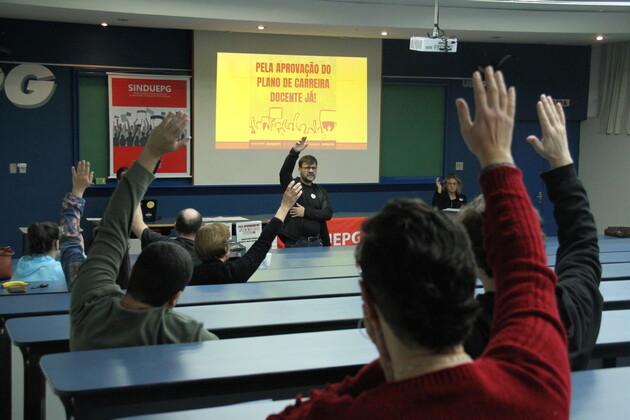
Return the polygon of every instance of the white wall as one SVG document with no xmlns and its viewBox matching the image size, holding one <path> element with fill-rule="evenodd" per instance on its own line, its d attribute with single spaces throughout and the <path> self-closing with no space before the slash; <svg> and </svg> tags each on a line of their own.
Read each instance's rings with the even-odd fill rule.
<svg viewBox="0 0 630 420">
<path fill-rule="evenodd" d="M 628 183 L 630 179 L 630 135 L 611 135 L 601 134 L 599 118 L 590 118 L 581 123 L 580 146 L 580 177 L 584 184 L 590 199 L 591 207 L 600 235 L 607 226 L 630 226 L 630 189 Z"/>
<path fill-rule="evenodd" d="M 584 184 L 589 196 L 592 211 L 600 234 L 609 226 L 630 226 L 630 189 L 627 183 L 630 178 L 630 135 L 607 135 L 602 133 L 600 127 L 600 121 L 597 110 L 599 101 L 600 48 L 593 48 L 591 68 L 591 76 L 588 119 L 582 122 L 580 136 L 580 150 L 579 175 Z"/>
</svg>

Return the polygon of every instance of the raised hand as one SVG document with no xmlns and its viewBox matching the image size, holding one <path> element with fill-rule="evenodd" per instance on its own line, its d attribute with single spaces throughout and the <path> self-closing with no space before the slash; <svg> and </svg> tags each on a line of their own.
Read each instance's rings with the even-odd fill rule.
<svg viewBox="0 0 630 420">
<path fill-rule="evenodd" d="M 160 125 L 153 129 L 141 154 L 137 161 L 148 170 L 152 171 L 163 154 L 173 152 L 179 149 L 185 145 L 191 140 L 190 136 L 186 136 L 180 140 L 180 138 L 184 132 L 189 122 L 189 117 L 187 113 L 179 111 L 175 113 L 169 112 Z"/>
<path fill-rule="evenodd" d="M 561 104 L 554 104 L 552 97 L 542 94 L 537 104 L 537 111 L 542 130 L 542 138 L 540 139 L 533 135 L 527 136 L 527 141 L 531 144 L 535 151 L 548 161 L 553 169 L 573 163 L 568 146 L 564 113 Z"/>
<path fill-rule="evenodd" d="M 283 194 L 281 203 L 281 207 L 286 207 L 287 210 L 291 209 L 296 202 L 302 194 L 302 184 L 299 182 L 292 181 L 287 187 Z"/>
<path fill-rule="evenodd" d="M 479 72 L 473 73 L 473 87 L 475 102 L 475 121 L 471 120 L 469 108 L 465 100 L 461 98 L 457 99 L 456 103 L 461 133 L 470 151 L 477 156 L 482 168 L 498 163 L 513 163 L 513 158 L 511 152 L 511 146 L 516 104 L 516 95 L 513 87 L 507 89 L 501 72 L 494 72 L 492 67 L 486 67 L 484 74 L 486 82 L 485 89 Z"/>
<path fill-rule="evenodd" d="M 161 124 L 156 127 L 152 132 L 145 147 L 152 153 L 160 156 L 177 150 L 186 144 L 190 140 L 189 136 L 179 140 L 189 122 L 189 117 L 187 113 L 179 111 L 176 113 L 169 112 Z"/>
<path fill-rule="evenodd" d="M 72 176 L 72 194 L 78 197 L 82 197 L 85 190 L 91 185 L 93 181 L 93 177 L 94 173 L 90 169 L 90 163 L 85 161 L 86 160 L 82 160 L 77 163 L 76 169 L 74 166 L 71 168 Z"/>
<path fill-rule="evenodd" d="M 443 188 L 439 177 L 436 177 L 436 189 L 439 195 L 440 194 L 442 193 L 442 188 Z"/>
<path fill-rule="evenodd" d="M 284 221 L 287 214 L 293 207 L 293 206 L 302 194 L 302 184 L 298 182 L 291 181 L 283 194 L 281 203 L 275 215 L 279 219 Z"/>
<path fill-rule="evenodd" d="M 293 150 L 298 153 L 299 153 L 309 146 L 306 143 L 307 137 L 305 136 L 298 140 L 293 147 Z"/>
</svg>

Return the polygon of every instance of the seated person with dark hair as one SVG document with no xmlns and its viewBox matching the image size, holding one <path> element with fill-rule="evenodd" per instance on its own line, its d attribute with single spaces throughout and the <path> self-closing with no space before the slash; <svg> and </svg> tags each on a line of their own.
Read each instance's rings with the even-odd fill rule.
<svg viewBox="0 0 630 420">
<path fill-rule="evenodd" d="M 119 183 L 123 175 L 127 172 L 129 168 L 124 166 L 119 168 L 118 169 L 116 172 L 116 178 Z"/>
<path fill-rule="evenodd" d="M 273 240 L 282 228 L 285 217 L 302 193 L 302 184 L 292 181 L 287 187 L 283 195 L 281 203 L 275 215 L 264 228 L 260 236 L 243 256 L 229 262 L 230 251 L 228 242 L 231 236 L 231 232 L 227 226 L 221 223 L 214 223 L 203 226 L 197 233 L 195 243 L 196 253 L 203 262 L 195 267 L 192 279 L 190 284 L 218 284 L 246 282 L 257 269 L 266 256 L 272 244 Z"/>
<path fill-rule="evenodd" d="M 543 136 L 541 140 L 531 135 L 528 140 L 539 154 L 549 162 L 551 170 L 542 174 L 551 201 L 554 205 L 554 217 L 557 223 L 559 246 L 556 257 L 555 270 L 559 279 L 556 288 L 556 296 L 561 318 L 567 330 L 569 357 L 573 371 L 587 369 L 589 357 L 595 345 L 600 327 L 603 299 L 598 288 L 601 280 L 601 269 L 596 224 L 590 211 L 587 194 L 575 171 L 569 150 L 563 109 L 560 104 L 554 104 L 551 97 L 543 95 L 537 105 Z M 475 324 L 472 333 L 465 346 L 467 352 L 474 357 L 481 355 L 489 340 L 495 299 L 494 275 L 487 262 L 482 225 L 484 206 L 483 197 L 478 197 L 461 211 L 459 216 L 470 237 L 479 270 L 478 274 L 482 281 L 486 293 L 476 296 L 483 310 Z"/>
<path fill-rule="evenodd" d="M 183 209 L 178 213 L 175 224 L 175 232 L 177 236 L 173 237 L 162 235 L 153 231 L 147 226 L 143 220 L 140 205 L 134 214 L 132 225 L 132 230 L 137 237 L 141 239 L 141 246 L 143 250 L 149 244 L 161 241 L 170 241 L 182 247 L 188 252 L 192 259 L 194 267 L 201 263 L 195 251 L 195 238 L 198 231 L 204 223 L 201 214 L 196 210 L 191 208 Z"/>
<path fill-rule="evenodd" d="M 191 277 L 193 268 L 190 256 L 182 247 L 169 241 L 161 241 L 147 246 L 139 256 L 133 268 L 126 295 L 115 282 L 121 262 L 126 249 L 133 213 L 154 177 L 152 171 L 162 154 L 176 151 L 189 141 L 189 137 L 179 140 L 189 120 L 186 113 L 169 114 L 153 132 L 137 160 L 125 175 L 114 192 L 106 209 L 86 261 L 81 265 L 72 289 L 70 312 L 70 347 L 71 351 L 131 346 L 200 341 L 216 339 L 215 335 L 205 330 L 202 323 L 172 310 Z"/>
<path fill-rule="evenodd" d="M 474 362 L 464 351 L 463 345 L 479 309 L 473 296 L 476 279 L 474 258 L 465 230 L 457 221 L 417 200 L 396 199 L 363 224 L 363 237 L 356 254 L 362 280 L 360 284 L 366 329 L 379 354 L 378 359 L 361 369 L 357 375 L 311 393 L 310 399 L 298 402 L 270 419 L 568 419 L 571 381 L 563 325 L 559 318 L 554 296 L 556 275 L 547 265 L 542 236 L 519 170 L 514 167 L 511 146 L 516 101 L 514 88 L 506 89 L 501 73 L 486 68 L 486 88 L 478 72 L 472 76 L 476 107 L 475 122 L 471 121 L 467 104 L 461 98 L 456 101 L 462 134 L 468 147 L 478 157 L 481 167 L 480 184 L 487 204 L 485 230 L 490 264 L 496 274 L 497 295 L 492 337 L 485 352 Z"/>
<path fill-rule="evenodd" d="M 65 276 L 60 262 L 56 259 L 59 253 L 59 240 L 61 236 L 61 232 L 59 226 L 52 222 L 41 222 L 37 223 L 33 223 L 28 227 L 27 236 L 29 243 L 29 255 L 22 256 L 18 261 L 16 270 L 12 277 L 13 281 L 42 281 L 46 282 L 57 281 L 66 281 Z"/>
</svg>

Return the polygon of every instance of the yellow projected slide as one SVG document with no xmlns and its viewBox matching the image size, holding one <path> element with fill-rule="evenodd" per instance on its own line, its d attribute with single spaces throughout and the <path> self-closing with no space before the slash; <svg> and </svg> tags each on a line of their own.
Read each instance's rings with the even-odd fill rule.
<svg viewBox="0 0 630 420">
<path fill-rule="evenodd" d="M 367 150 L 367 58 L 230 53 L 217 53 L 216 149 L 288 149 L 302 136 L 308 136 L 309 149 Z"/>
</svg>

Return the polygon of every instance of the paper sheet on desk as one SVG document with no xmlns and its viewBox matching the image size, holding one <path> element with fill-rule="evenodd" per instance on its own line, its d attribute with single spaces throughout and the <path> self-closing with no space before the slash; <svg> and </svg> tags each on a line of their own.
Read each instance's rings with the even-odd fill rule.
<svg viewBox="0 0 630 420">
<path fill-rule="evenodd" d="M 203 220 L 204 223 L 213 222 L 238 221 L 246 221 L 249 219 L 242 217 L 238 216 L 228 217 L 223 216 L 220 216 L 216 217 L 204 217 Z"/>
</svg>

